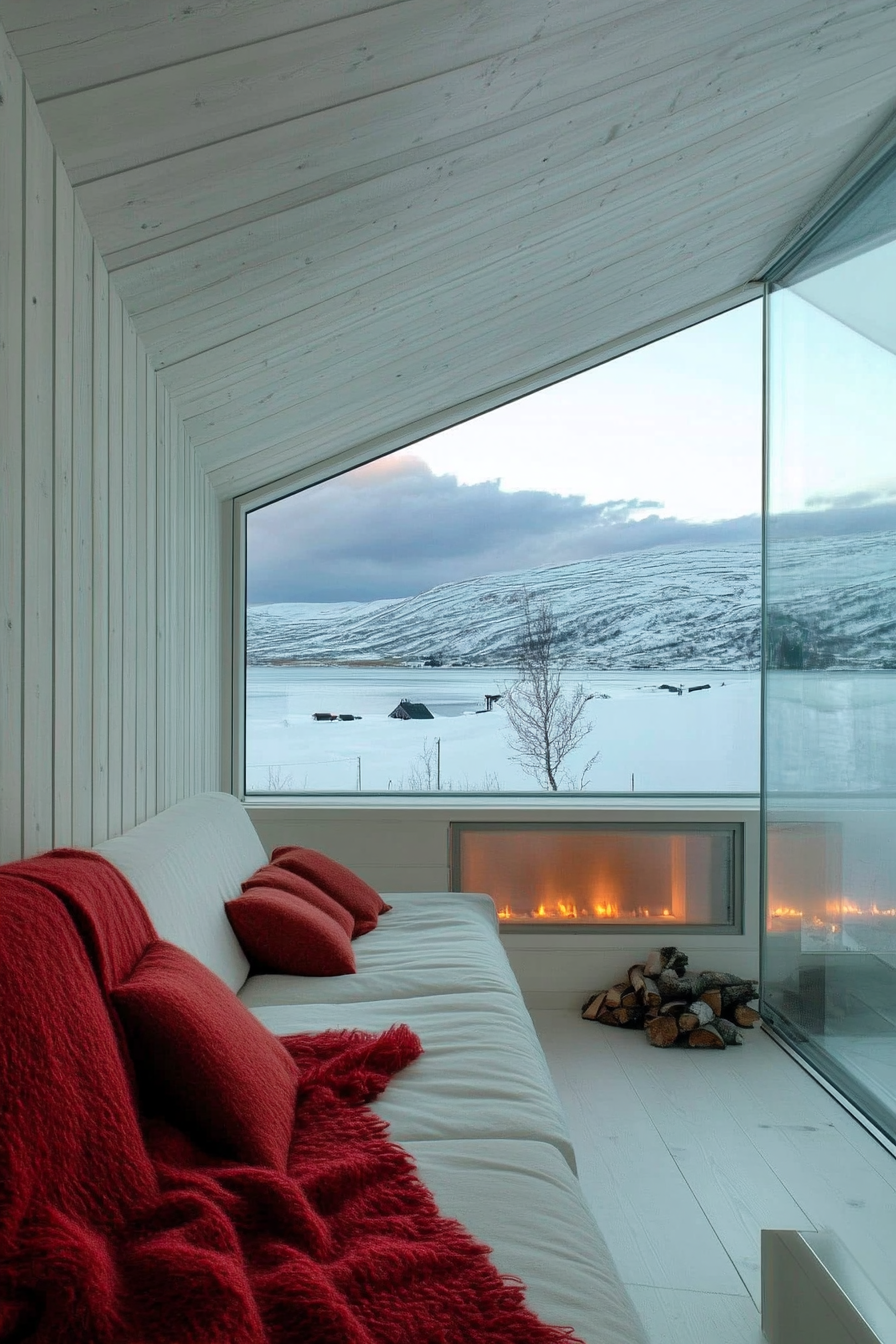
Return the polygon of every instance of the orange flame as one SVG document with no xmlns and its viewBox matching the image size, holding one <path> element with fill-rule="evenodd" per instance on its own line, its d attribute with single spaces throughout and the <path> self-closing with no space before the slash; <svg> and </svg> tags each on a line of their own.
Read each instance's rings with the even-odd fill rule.
<svg viewBox="0 0 896 1344">
<path fill-rule="evenodd" d="M 768 913 L 768 923 L 771 928 L 771 921 L 776 919 L 789 920 L 799 920 L 817 929 L 826 929 L 833 933 L 839 932 L 844 917 L 863 919 L 874 918 L 896 918 L 896 907 L 881 908 L 873 902 L 866 906 L 861 906 L 853 899 L 845 897 L 835 898 L 825 900 L 822 913 L 818 912 L 806 911 L 790 905 L 779 905 L 770 907 Z"/>
<path fill-rule="evenodd" d="M 580 904 L 571 896 L 555 896 L 538 902 L 537 906 L 528 910 L 516 910 L 508 903 L 497 909 L 498 918 L 503 921 L 532 921 L 561 922 L 579 921 L 590 923 L 603 920 L 624 922 L 631 921 L 674 921 L 679 918 L 667 906 L 657 911 L 645 906 L 622 910 L 617 901 L 599 897 L 593 898 L 589 904 Z"/>
</svg>

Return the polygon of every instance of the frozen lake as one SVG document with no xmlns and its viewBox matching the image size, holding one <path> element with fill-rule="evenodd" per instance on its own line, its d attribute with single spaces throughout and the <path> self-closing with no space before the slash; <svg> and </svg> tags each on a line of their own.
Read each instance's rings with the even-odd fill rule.
<svg viewBox="0 0 896 1344">
<path fill-rule="evenodd" d="M 414 790 L 434 767 L 436 738 L 439 742 L 441 789 L 478 792 L 540 790 L 515 759 L 506 717 L 499 706 L 483 714 L 486 693 L 500 693 L 513 679 L 512 668 L 440 668 L 248 667 L 247 672 L 247 791 L 355 791 L 387 791 Z M 575 774 L 596 750 L 601 754 L 590 773 L 589 792 L 631 792 L 633 774 L 636 792 L 756 792 L 759 787 L 759 732 L 760 676 L 753 672 L 599 672 L 570 669 L 562 674 L 569 683 L 581 682 L 596 696 L 588 708 L 593 731 L 567 763 Z M 424 703 L 434 715 L 432 720 L 402 721 L 387 717 L 402 698 Z M 314 712 L 361 715 L 353 722 L 315 722 Z M 682 696 L 658 689 L 663 682 L 686 687 Z M 710 689 L 688 694 L 687 687 L 709 682 Z"/>
</svg>

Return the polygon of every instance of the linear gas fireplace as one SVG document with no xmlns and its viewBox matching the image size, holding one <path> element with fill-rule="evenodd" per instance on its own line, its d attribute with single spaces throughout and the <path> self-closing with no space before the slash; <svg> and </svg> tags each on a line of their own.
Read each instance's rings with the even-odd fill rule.
<svg viewBox="0 0 896 1344">
<path fill-rule="evenodd" d="M 678 931 L 740 932 L 743 840 L 741 824 L 557 823 L 541 822 L 497 823 L 452 823 L 452 889 L 490 894 L 502 924 L 519 929 L 555 926 L 613 930 L 668 926 Z"/>
</svg>

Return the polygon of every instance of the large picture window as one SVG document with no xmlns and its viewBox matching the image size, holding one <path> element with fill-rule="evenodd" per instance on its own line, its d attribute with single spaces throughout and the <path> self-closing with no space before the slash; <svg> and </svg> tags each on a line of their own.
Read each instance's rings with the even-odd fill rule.
<svg viewBox="0 0 896 1344">
<path fill-rule="evenodd" d="M 752 303 L 361 467 L 251 511 L 246 519 L 246 793 L 738 793 L 758 790 L 760 597 L 761 305 Z"/>
</svg>

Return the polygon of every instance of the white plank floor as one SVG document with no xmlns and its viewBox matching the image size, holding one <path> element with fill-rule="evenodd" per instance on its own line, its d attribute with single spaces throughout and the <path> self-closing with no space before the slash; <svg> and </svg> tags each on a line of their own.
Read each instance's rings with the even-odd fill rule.
<svg viewBox="0 0 896 1344">
<path fill-rule="evenodd" d="M 882 1288 L 892 1278 L 892 1248 L 896 1241 L 896 1160 L 763 1031 L 745 1032 L 745 1046 L 724 1052 L 651 1049 L 640 1033 L 612 1030 L 582 1021 L 572 1012 L 534 1011 L 533 1018 L 570 1122 L 583 1189 L 648 1331 L 651 1344 L 760 1344 L 760 1228 L 833 1229 Z"/>
</svg>

